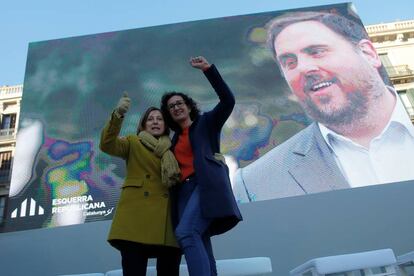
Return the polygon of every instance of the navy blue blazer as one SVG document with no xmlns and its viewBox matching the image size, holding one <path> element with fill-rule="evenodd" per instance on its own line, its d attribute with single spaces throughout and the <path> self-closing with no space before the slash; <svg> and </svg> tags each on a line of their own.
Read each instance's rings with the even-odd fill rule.
<svg viewBox="0 0 414 276">
<path fill-rule="evenodd" d="M 225 163 L 214 158 L 214 153 L 220 153 L 220 134 L 223 126 L 230 115 L 235 105 L 235 99 L 231 91 L 222 78 L 214 65 L 210 65 L 212 66 L 204 73 L 220 99 L 219 103 L 211 110 L 200 115 L 194 120 L 189 130 L 189 137 L 192 148 L 194 161 L 193 162 L 197 184 L 200 190 L 200 196 L 202 215 L 207 218 L 214 218 L 209 230 L 211 235 L 215 235 L 223 233 L 234 227 L 242 218 L 233 193 L 230 181 L 228 168 Z M 180 132 L 174 134 L 172 141 L 173 147 L 176 145 Z"/>
</svg>

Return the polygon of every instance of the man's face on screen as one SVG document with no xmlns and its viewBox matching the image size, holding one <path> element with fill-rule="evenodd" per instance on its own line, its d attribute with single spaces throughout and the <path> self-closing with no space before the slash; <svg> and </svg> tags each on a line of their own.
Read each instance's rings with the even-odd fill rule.
<svg viewBox="0 0 414 276">
<path fill-rule="evenodd" d="M 274 45 L 280 67 L 291 89 L 309 116 L 315 120 L 328 125 L 333 124 L 347 124 L 366 114 L 370 91 L 375 87 L 374 82 L 378 82 L 378 74 L 377 70 L 359 47 L 346 40 L 318 21 L 305 21 L 292 24 L 283 29 L 274 41 Z"/>
</svg>

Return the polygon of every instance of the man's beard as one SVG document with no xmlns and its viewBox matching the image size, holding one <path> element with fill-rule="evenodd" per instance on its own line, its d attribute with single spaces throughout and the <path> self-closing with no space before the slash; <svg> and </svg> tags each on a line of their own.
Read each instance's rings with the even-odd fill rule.
<svg viewBox="0 0 414 276">
<path fill-rule="evenodd" d="M 331 126 L 338 127 L 353 124 L 362 119 L 367 115 L 368 111 L 368 103 L 369 99 L 360 91 L 354 91 L 356 92 L 346 94 L 347 104 L 340 109 L 336 110 L 325 111 L 319 107 L 308 97 L 305 100 L 302 104 L 302 106 L 307 114 L 314 120 L 323 124 L 327 126 Z M 333 99 L 326 98 L 325 101 L 327 103 Z"/>
</svg>

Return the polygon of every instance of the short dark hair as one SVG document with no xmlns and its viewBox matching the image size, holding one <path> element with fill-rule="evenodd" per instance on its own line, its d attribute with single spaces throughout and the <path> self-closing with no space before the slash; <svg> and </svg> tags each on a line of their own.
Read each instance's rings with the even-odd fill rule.
<svg viewBox="0 0 414 276">
<path fill-rule="evenodd" d="M 314 21 L 319 22 L 351 43 L 355 46 L 363 39 L 369 39 L 369 37 L 361 22 L 359 22 L 349 19 L 344 16 L 334 13 L 325 12 L 303 11 L 301 12 L 289 12 L 275 18 L 270 21 L 266 24 L 267 34 L 267 43 L 278 65 L 277 54 L 274 45 L 274 41 L 283 29 L 292 24 L 307 21 Z M 377 70 L 385 83 L 390 84 L 387 73 L 383 65 L 381 65 Z"/>
<path fill-rule="evenodd" d="M 161 103 L 161 110 L 163 114 L 165 120 L 168 126 L 174 131 L 180 130 L 181 129 L 179 125 L 172 119 L 168 105 L 168 101 L 171 97 L 175 96 L 179 96 L 182 97 L 185 103 L 190 110 L 190 114 L 189 115 L 191 120 L 193 121 L 200 115 L 200 111 L 198 107 L 196 102 L 190 97 L 186 94 L 181 92 L 173 91 L 169 91 L 171 92 L 167 92 L 162 96 Z"/>
<path fill-rule="evenodd" d="M 277 57 L 274 45 L 274 41 L 283 29 L 292 24 L 307 21 L 313 21 L 320 22 L 333 31 L 355 45 L 357 45 L 360 40 L 365 39 L 369 39 L 368 35 L 363 26 L 343 16 L 334 13 L 322 12 L 316 12 L 308 11 L 306 12 L 290 12 L 277 17 L 273 19 L 266 24 L 267 33 L 268 35 L 267 42 L 275 58 Z"/>
<path fill-rule="evenodd" d="M 162 109 L 152 106 L 145 111 L 139 122 L 137 130 L 137 134 L 140 132 L 145 130 L 145 125 L 151 112 L 155 110 L 158 111 L 160 111 L 162 115 L 163 115 L 163 114 L 161 110 Z M 169 127 L 165 123 L 165 128 L 163 133 L 161 134 L 164 135 L 169 135 L 170 131 Z M 163 117 L 165 121 L 165 117 L 163 116 Z"/>
</svg>

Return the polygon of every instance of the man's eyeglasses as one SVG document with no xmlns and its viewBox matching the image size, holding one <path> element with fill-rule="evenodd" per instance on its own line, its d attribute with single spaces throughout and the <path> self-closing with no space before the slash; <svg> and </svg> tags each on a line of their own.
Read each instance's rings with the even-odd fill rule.
<svg viewBox="0 0 414 276">
<path fill-rule="evenodd" d="M 174 103 L 172 103 L 168 105 L 168 107 L 171 111 L 172 110 L 177 106 L 179 108 L 181 107 L 186 103 L 182 101 L 177 101 Z"/>
</svg>

